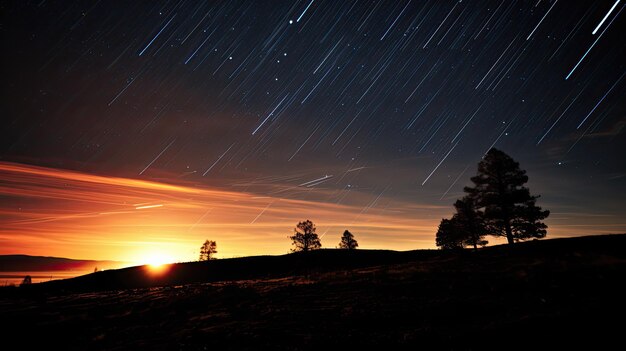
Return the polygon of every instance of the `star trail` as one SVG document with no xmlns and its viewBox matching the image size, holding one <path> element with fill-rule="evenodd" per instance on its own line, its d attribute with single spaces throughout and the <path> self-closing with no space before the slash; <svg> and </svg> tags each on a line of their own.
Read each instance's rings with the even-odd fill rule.
<svg viewBox="0 0 626 351">
<path fill-rule="evenodd" d="M 531 192 L 541 194 L 541 206 L 551 210 L 549 237 L 626 231 L 623 195 L 626 191 L 626 81 L 625 2 L 617 1 L 336 1 L 215 1 L 51 2 L 8 1 L 2 4 L 3 83 L 0 163 L 88 175 L 146 181 L 239 194 L 247 206 L 238 222 L 211 200 L 189 200 L 211 204 L 158 225 L 174 228 L 161 238 L 161 242 L 217 240 L 229 256 L 255 253 L 242 237 L 253 237 L 258 227 L 258 241 L 266 241 L 256 253 L 284 253 L 290 248 L 286 237 L 298 221 L 311 218 L 329 241 L 349 227 L 363 248 L 413 249 L 434 247 L 434 234 L 439 220 L 453 212 L 452 205 L 487 150 L 494 146 L 513 156 L 529 174 Z M 8 188 L 22 182 L 3 166 L 1 242 L 12 242 L 26 235 L 19 223 L 31 223 L 47 209 L 56 208 L 65 195 L 21 194 Z M 168 211 L 168 197 L 152 195 L 141 211 L 124 211 L 128 217 Z M 64 228 L 56 220 L 54 228 L 37 227 L 38 236 L 60 240 Z M 111 202 L 91 211 L 115 211 L 120 189 L 112 189 Z M 63 208 L 82 219 L 81 198 Z M 146 230 L 128 231 L 124 235 L 141 241 Z M 297 214 L 287 207 L 291 200 L 304 205 Z M 228 208 L 237 209 L 238 195 L 231 196 Z M 87 245 L 76 236 L 66 245 Z M 171 201 L 184 208 L 184 195 Z M 339 206 L 343 220 L 332 213 Z M 132 200 L 141 204 L 139 190 Z M 231 240 L 238 248 L 225 248 Z"/>
</svg>

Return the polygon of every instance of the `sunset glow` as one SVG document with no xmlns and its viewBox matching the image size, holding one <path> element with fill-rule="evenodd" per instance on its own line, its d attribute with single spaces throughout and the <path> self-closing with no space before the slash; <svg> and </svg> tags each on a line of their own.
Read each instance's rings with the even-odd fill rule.
<svg viewBox="0 0 626 351">
<path fill-rule="evenodd" d="M 451 210 L 447 203 L 440 206 L 427 206 L 382 198 L 378 200 L 386 206 L 363 211 L 363 207 L 313 201 L 307 201 L 184 185 L 176 185 L 133 179 L 98 176 L 72 171 L 0 162 L 1 196 L 12 200 L 3 202 L 0 209 L 4 224 L 0 231 L 0 239 L 4 242 L 0 254 L 19 252 L 34 255 L 51 255 L 67 257 L 120 260 L 137 264 L 157 264 L 197 260 L 200 245 L 207 237 L 218 242 L 218 258 L 266 254 L 283 254 L 289 252 L 290 244 L 287 238 L 298 221 L 311 218 L 316 224 L 324 247 L 335 247 L 343 230 L 348 229 L 357 234 L 361 248 L 407 250 L 434 247 L 433 235 L 440 219 L 448 215 Z M 564 222 L 551 228 L 552 237 L 567 236 L 577 233 L 592 233 L 588 227 L 576 227 L 567 214 L 554 213 L 553 223 Z M 290 187 L 277 184 L 275 192 L 284 194 Z M 594 229 L 598 232 L 607 231 L 611 229 L 600 225 Z M 359 193 L 354 193 L 352 198 L 359 199 Z"/>
<path fill-rule="evenodd" d="M 312 220 L 325 248 L 335 248 L 344 229 L 353 232 L 361 248 L 403 250 L 435 248 L 435 233 L 441 219 L 450 217 L 484 154 L 493 147 L 508 153 L 527 173 L 530 192 L 541 196 L 537 204 L 550 212 L 547 238 L 625 232 L 626 224 L 622 195 L 626 179 L 624 159 L 624 49 L 619 44 L 625 6 L 556 2 L 495 6 L 489 2 L 349 2 L 341 1 L 276 4 L 272 2 L 166 2 L 96 2 L 91 9 L 56 2 L 19 2 L 7 7 L 4 41 L 6 47 L 2 115 L 5 119 L 0 150 L 0 254 L 50 255 L 84 259 L 107 259 L 144 263 L 151 252 L 163 252 L 172 262 L 198 260 L 200 245 L 206 240 L 217 241 L 218 258 L 289 253 L 292 245 L 287 238 L 299 221 Z"/>
<path fill-rule="evenodd" d="M 146 264 L 155 269 L 159 269 L 161 267 L 166 264 L 175 262 L 174 258 L 170 256 L 166 253 L 160 252 L 151 252 L 153 253 L 148 253 L 142 258 L 138 259 L 137 264 Z"/>
<path fill-rule="evenodd" d="M 161 263 L 150 263 L 146 265 L 147 268 L 150 274 L 159 275 L 166 273 L 168 271 L 169 265 L 165 262 Z"/>
<path fill-rule="evenodd" d="M 420 219 L 415 215 L 423 211 L 445 214 L 448 206 L 420 208 L 414 204 L 407 204 L 385 199 L 386 208 L 365 212 L 360 208 L 329 203 L 306 201 L 205 188 L 175 185 L 132 179 L 98 176 L 71 171 L 9 163 L 0 163 L 1 194 L 13 200 L 4 203 L 1 209 L 5 224 L 0 230 L 0 238 L 6 243 L 2 248 L 2 253 L 22 252 L 34 255 L 50 255 L 120 260 L 140 264 L 156 264 L 197 260 L 200 245 L 207 237 L 218 242 L 218 258 L 263 254 L 281 254 L 289 252 L 290 244 L 287 238 L 299 220 L 312 218 L 318 226 L 318 232 L 327 247 L 334 247 L 344 229 L 348 227 L 359 235 L 360 247 L 404 250 L 433 247 L 432 234 L 439 218 Z"/>
</svg>

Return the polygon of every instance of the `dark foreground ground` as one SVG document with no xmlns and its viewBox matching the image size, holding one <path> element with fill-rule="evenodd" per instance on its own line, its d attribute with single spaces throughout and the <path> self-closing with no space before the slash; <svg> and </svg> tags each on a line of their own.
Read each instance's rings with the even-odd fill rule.
<svg viewBox="0 0 626 351">
<path fill-rule="evenodd" d="M 625 340 L 626 300 L 626 234 L 532 242 L 509 247 L 491 247 L 478 252 L 446 253 L 435 251 L 396 253 L 386 251 L 343 254 L 337 250 L 266 258 L 225 260 L 172 267 L 167 274 L 183 274 L 190 282 L 202 277 L 208 281 L 158 287 L 129 288 L 128 277 L 134 277 L 140 286 L 150 285 L 150 279 L 139 279 L 141 268 L 92 275 L 54 284 L 35 284 L 28 289 L 0 289 L 0 320 L 4 346 L 15 341 L 20 349 L 125 350 L 222 350 L 227 349 L 310 350 L 336 346 L 352 349 L 474 349 L 622 349 Z M 162 277 L 153 281 L 153 285 L 183 279 Z M 224 281 L 227 276 L 257 278 Z M 220 275 L 214 272 L 217 267 L 228 273 Z M 114 289 L 115 284 L 125 284 L 125 289 Z M 247 273 L 238 271 L 252 264 Z M 368 267 L 367 260 L 377 264 Z"/>
</svg>

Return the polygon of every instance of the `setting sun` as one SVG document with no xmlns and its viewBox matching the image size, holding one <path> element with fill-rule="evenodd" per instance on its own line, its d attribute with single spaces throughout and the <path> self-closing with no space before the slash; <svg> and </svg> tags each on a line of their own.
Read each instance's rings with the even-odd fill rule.
<svg viewBox="0 0 626 351">
<path fill-rule="evenodd" d="M 175 260 L 171 256 L 162 253 L 158 252 L 152 252 L 146 255 L 140 264 L 145 265 L 150 274 L 155 274 L 159 275 L 165 273 L 168 269 L 169 265 L 167 265 Z"/>
<path fill-rule="evenodd" d="M 143 259 L 140 260 L 139 264 L 144 265 L 144 264 L 149 266 L 153 269 L 158 269 L 162 268 L 166 264 L 171 263 L 175 260 L 170 256 L 160 252 L 152 252 L 145 255 Z"/>
</svg>

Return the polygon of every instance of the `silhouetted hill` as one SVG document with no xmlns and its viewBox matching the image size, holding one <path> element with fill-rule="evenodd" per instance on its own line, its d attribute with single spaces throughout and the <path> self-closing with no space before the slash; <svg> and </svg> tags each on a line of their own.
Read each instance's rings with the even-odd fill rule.
<svg viewBox="0 0 626 351">
<path fill-rule="evenodd" d="M 125 262 L 111 261 L 85 260 L 80 260 L 56 257 L 20 255 L 0 255 L 0 272 L 37 271 L 52 271 L 75 270 L 92 270 L 96 267 L 103 269 L 117 268 L 125 265 Z"/>
<path fill-rule="evenodd" d="M 73 278 L 36 284 L 23 288 L 24 292 L 43 292 L 50 293 L 99 291 L 187 284 L 191 283 L 275 278 L 324 272 L 387 264 L 394 264 L 416 260 L 420 260 L 441 255 L 441 250 L 421 250 L 401 252 L 386 250 L 352 250 L 322 249 L 315 251 L 274 256 L 255 256 L 214 260 L 201 262 L 193 262 L 170 264 L 164 266 L 162 271 L 155 272 L 149 265 L 103 271 Z"/>
<path fill-rule="evenodd" d="M 626 312 L 626 286 L 622 283 L 626 273 L 626 234 L 565 239 L 540 240 L 517 245 L 490 247 L 479 251 L 447 252 L 432 250 L 403 252 L 364 250 L 323 250 L 302 254 L 251 257 L 170 265 L 169 270 L 155 276 L 145 267 L 135 267 L 28 286 L 0 289 L 0 313 L 4 334 L 27 343 L 28 348 L 58 348 L 66 350 L 180 350 L 231 349 L 314 350 L 331 346 L 349 349 L 446 349 L 451 350 L 514 349 L 611 349 L 622 343 L 622 320 Z"/>
<path fill-rule="evenodd" d="M 350 250 L 324 249 L 303 253 L 299 253 L 276 256 L 257 256 L 171 264 L 165 265 L 162 271 L 156 272 L 148 266 L 138 266 L 104 271 L 68 279 L 51 281 L 24 287 L 23 293 L 63 293 L 126 289 L 208 282 L 277 278 L 335 271 L 341 271 L 359 268 L 413 262 L 425 264 L 443 260 L 456 260 L 471 259 L 475 261 L 490 261 L 494 264 L 506 266 L 518 261 L 522 263 L 533 258 L 548 259 L 581 252 L 587 255 L 598 254 L 623 255 L 626 247 L 626 234 L 543 240 L 520 243 L 512 247 L 501 245 L 484 248 L 476 252 L 469 251 L 455 252 L 436 250 L 395 251 L 387 250 Z M 57 259 L 65 264 L 74 260 Z"/>
</svg>

